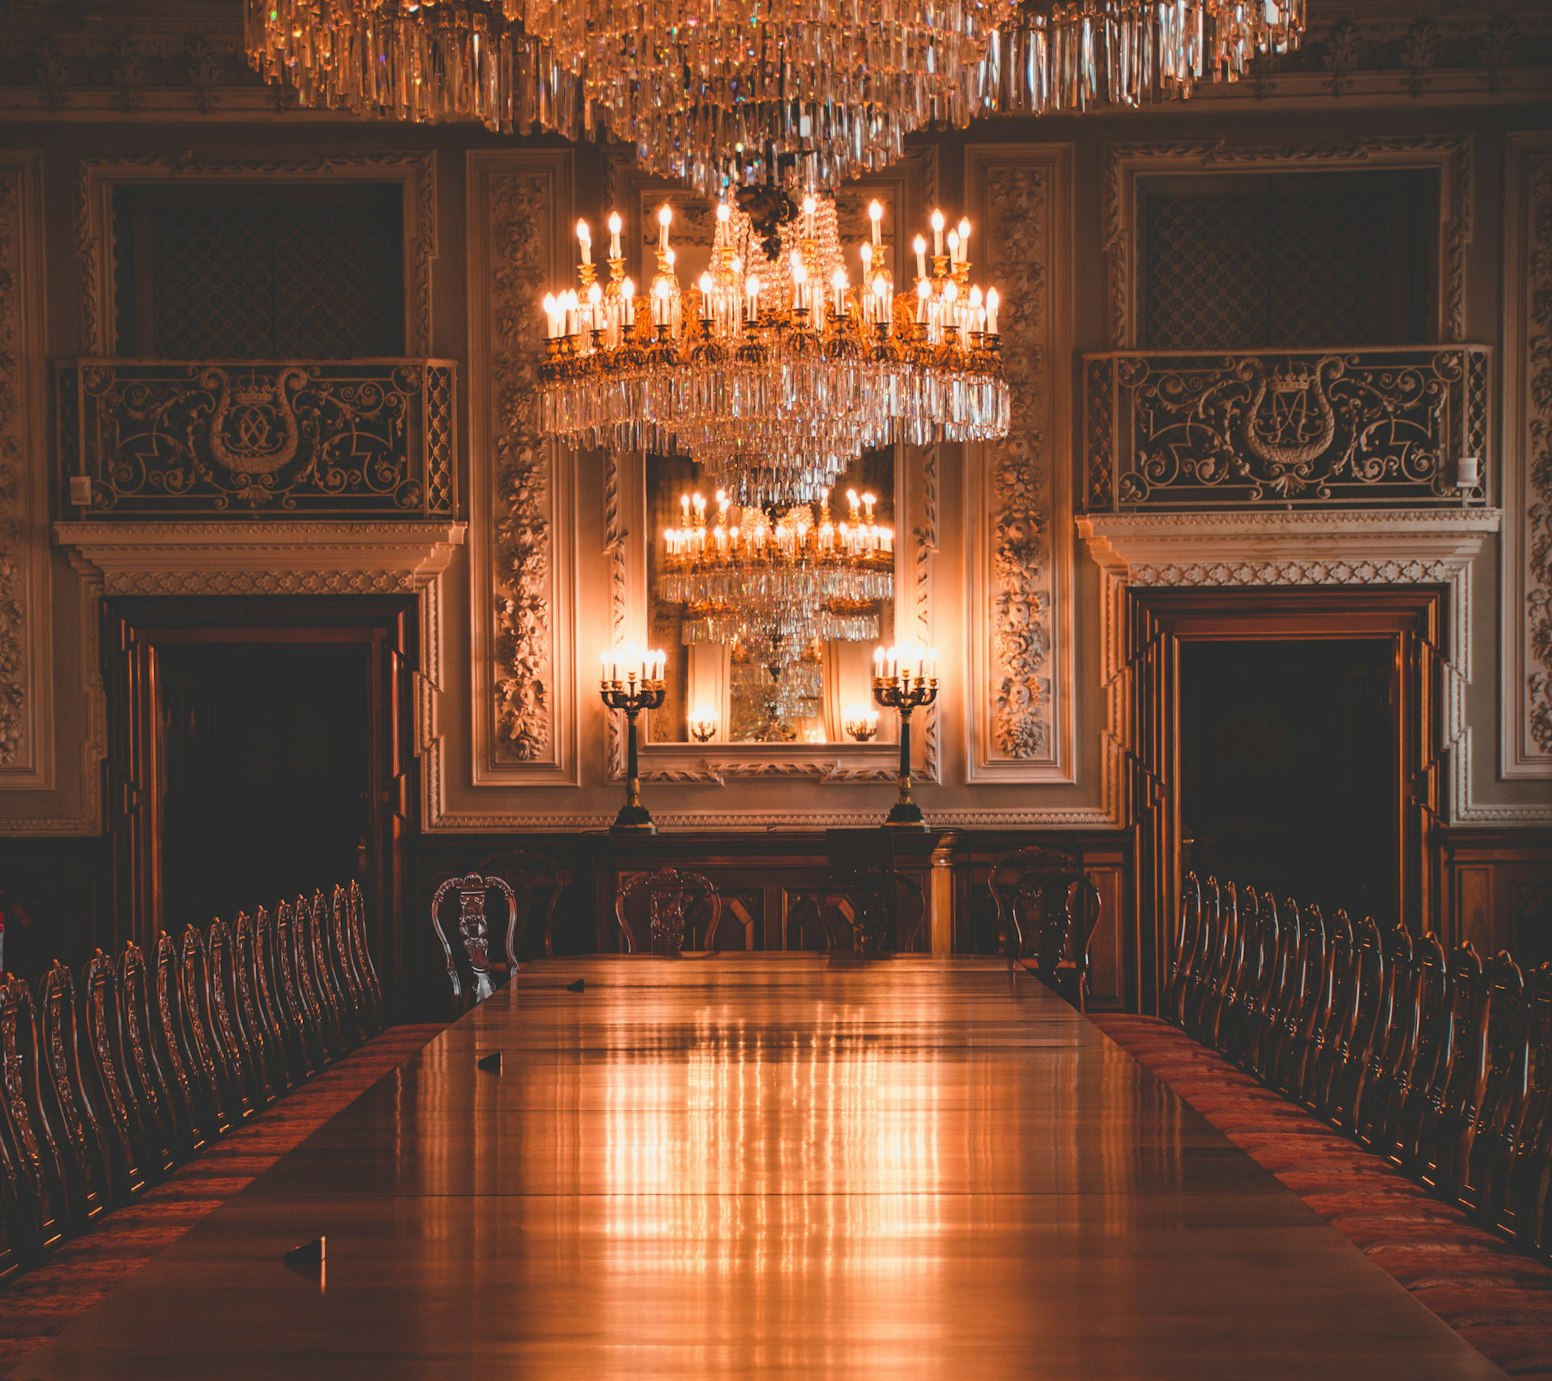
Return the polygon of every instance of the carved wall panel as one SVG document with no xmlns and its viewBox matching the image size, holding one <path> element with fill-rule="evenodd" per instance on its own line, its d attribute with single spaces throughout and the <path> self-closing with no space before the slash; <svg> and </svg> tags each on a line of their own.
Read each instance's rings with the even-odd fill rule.
<svg viewBox="0 0 1552 1381">
<path fill-rule="evenodd" d="M 1067 361 L 1071 347 L 1071 159 L 1066 145 L 976 145 L 966 150 L 966 185 L 979 198 L 971 213 L 981 238 L 976 275 L 998 285 L 1003 296 L 1002 351 L 1012 392 L 1012 424 L 1005 441 L 966 449 L 967 512 L 975 516 L 970 558 L 970 674 L 968 694 L 969 774 L 971 781 L 1069 782 L 1074 780 L 1072 677 L 1070 411 Z"/>
<path fill-rule="evenodd" d="M 1085 356 L 1088 504 L 1090 510 L 1330 504 L 1344 506 L 1480 502 L 1487 489 L 1488 351 L 1483 347 L 1232 355 L 1220 353 L 1119 353 Z M 1470 457 L 1478 469 L 1469 487 L 1458 486 L 1460 458 Z"/>
<path fill-rule="evenodd" d="M 1510 136 L 1505 274 L 1505 514 L 1502 626 L 1503 672 L 1501 770 L 1506 777 L 1552 777 L 1552 136 L 1544 134 Z"/>
<path fill-rule="evenodd" d="M 60 368 L 57 381 L 61 467 L 60 513 L 127 520 L 148 516 L 207 515 L 242 512 L 276 516 L 388 515 L 449 517 L 453 515 L 456 413 L 453 362 L 406 360 L 331 362 L 186 364 L 87 359 Z"/>
<path fill-rule="evenodd" d="M 53 786 L 53 770 L 49 564 L 42 450 L 44 443 L 43 255 L 39 155 L 24 153 L 0 153 L 0 787 L 7 789 L 47 789 Z"/>
<path fill-rule="evenodd" d="M 1137 179 L 1142 176 L 1226 173 L 1431 168 L 1438 174 L 1437 341 L 1455 343 L 1465 338 L 1465 260 L 1472 233 L 1471 150 L 1470 138 L 1394 138 L 1361 139 L 1351 143 L 1327 147 L 1306 145 L 1240 146 L 1224 142 L 1115 144 L 1106 148 L 1102 185 L 1104 247 L 1108 257 L 1110 346 L 1119 350 L 1136 348 L 1138 288 Z"/>
<path fill-rule="evenodd" d="M 571 155 L 557 152 L 476 152 L 469 155 L 471 474 L 473 669 L 474 783 L 577 785 L 579 768 L 576 734 L 572 492 L 574 460 L 538 435 L 534 391 L 543 350 L 543 318 L 535 308 L 545 289 L 568 271 Z"/>
</svg>

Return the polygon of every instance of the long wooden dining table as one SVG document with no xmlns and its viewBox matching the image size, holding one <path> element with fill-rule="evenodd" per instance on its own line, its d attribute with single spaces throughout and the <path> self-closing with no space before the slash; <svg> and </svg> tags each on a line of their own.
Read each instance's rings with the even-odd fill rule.
<svg viewBox="0 0 1552 1381">
<path fill-rule="evenodd" d="M 1502 1375 L 1286 1189 L 1023 968 L 992 960 L 760 954 L 670 959 L 610 957 L 534 962 L 18 1368 L 16 1378 L 253 1378 L 826 1376 L 986 1378 L 1458 1378 Z M 285 1254 L 322 1236 L 321 1270 Z"/>
</svg>

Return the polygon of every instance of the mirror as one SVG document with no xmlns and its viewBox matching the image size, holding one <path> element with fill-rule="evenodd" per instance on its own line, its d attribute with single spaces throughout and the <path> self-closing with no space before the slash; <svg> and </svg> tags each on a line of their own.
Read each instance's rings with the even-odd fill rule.
<svg viewBox="0 0 1552 1381">
<path fill-rule="evenodd" d="M 666 701 L 647 726 L 648 742 L 679 744 L 851 743 L 844 725 L 870 707 L 872 649 L 893 640 L 897 557 L 895 537 L 896 455 L 879 450 L 852 462 L 824 503 L 779 510 L 743 509 L 717 494 L 692 459 L 651 455 L 645 464 L 647 636 L 668 658 Z"/>
</svg>

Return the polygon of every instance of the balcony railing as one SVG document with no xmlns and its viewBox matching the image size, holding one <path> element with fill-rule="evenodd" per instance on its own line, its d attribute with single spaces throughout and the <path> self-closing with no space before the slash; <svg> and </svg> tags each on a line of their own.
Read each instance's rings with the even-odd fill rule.
<svg viewBox="0 0 1552 1381">
<path fill-rule="evenodd" d="M 1121 352 L 1085 356 L 1085 438 L 1087 507 L 1089 512 L 1225 508 L 1467 505 L 1486 501 L 1489 351 L 1482 346 L 1448 346 L 1256 353 L 1196 352 Z"/>
<path fill-rule="evenodd" d="M 451 361 L 416 359 L 287 362 L 229 361 L 203 363 L 84 358 L 59 367 L 57 391 L 61 461 L 61 516 L 94 519 L 251 515 L 289 518 L 366 516 L 451 517 L 455 506 L 455 366 Z"/>
</svg>

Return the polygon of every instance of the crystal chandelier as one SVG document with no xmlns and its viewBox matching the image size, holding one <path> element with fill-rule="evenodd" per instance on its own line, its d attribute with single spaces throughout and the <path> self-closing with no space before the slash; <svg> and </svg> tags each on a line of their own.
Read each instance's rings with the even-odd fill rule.
<svg viewBox="0 0 1552 1381">
<path fill-rule="evenodd" d="M 1299 46 L 1306 28 L 1305 0 L 1021 0 L 1017 21 L 995 37 L 982 68 L 979 99 L 998 111 L 1016 113 L 1078 112 L 1100 105 L 1137 106 L 1160 98 L 1188 98 L 1199 83 L 1218 80 L 1233 82 L 1244 76 L 1256 58 L 1286 54 Z"/>
<path fill-rule="evenodd" d="M 1008 432 L 1009 392 L 999 354 L 998 294 L 969 283 L 969 221 L 949 230 L 942 212 L 934 212 L 930 264 L 925 237 L 917 237 L 915 291 L 897 297 L 881 230 L 882 206 L 870 205 L 871 240 L 859 246 L 860 278 L 853 289 L 841 255 L 834 198 L 807 196 L 790 217 L 757 228 L 748 215 L 720 202 L 710 264 L 695 287 L 681 291 L 669 238 L 670 208 L 660 210 L 655 272 L 644 301 L 625 271 L 618 215 L 611 215 L 607 281 L 599 282 L 587 222 L 579 223 L 579 286 L 546 297 L 547 351 L 538 392 L 540 429 L 573 445 L 692 455 L 737 505 L 764 508 L 816 502 L 860 452 L 888 445 L 995 439 Z"/>
<path fill-rule="evenodd" d="M 1201 81 L 1240 79 L 1255 59 L 1295 50 L 1305 33 L 1305 0 L 933 0 L 911 6 L 896 0 L 732 0 L 286 0 L 246 0 L 246 47 L 250 62 L 269 82 L 291 84 L 302 104 L 413 121 L 478 121 L 495 132 L 544 126 L 576 139 L 607 129 L 630 141 L 647 168 L 679 177 L 712 198 L 727 185 L 778 180 L 797 158 L 827 185 L 898 159 L 906 133 L 933 123 L 962 126 L 980 114 L 1067 111 L 1188 96 Z"/>
<path fill-rule="evenodd" d="M 646 169 L 681 179 L 713 200 L 727 184 L 766 182 L 802 155 L 805 168 L 827 186 L 900 159 L 906 134 L 935 121 L 961 126 L 985 111 L 983 62 L 997 27 L 1014 20 L 1014 0 L 657 0 L 518 0 L 524 31 L 547 46 L 558 66 L 582 78 L 611 133 L 633 144 Z"/>
<path fill-rule="evenodd" d="M 716 512 L 709 523 L 706 500 L 699 493 L 681 498 L 682 526 L 664 531 L 661 591 L 665 600 L 684 605 L 683 636 L 686 643 L 738 643 L 764 664 L 789 662 L 815 641 L 856 641 L 878 637 L 880 602 L 894 597 L 894 532 L 874 520 L 875 496 L 848 490 L 849 517 L 833 521 L 827 500 L 772 513 L 735 506 L 724 492 L 716 495 Z"/>
</svg>

